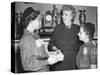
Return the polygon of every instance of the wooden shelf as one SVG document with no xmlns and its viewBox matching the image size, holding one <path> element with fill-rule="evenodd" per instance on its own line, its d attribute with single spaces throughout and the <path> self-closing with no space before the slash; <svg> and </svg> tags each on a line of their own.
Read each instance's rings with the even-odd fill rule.
<svg viewBox="0 0 100 75">
<path fill-rule="evenodd" d="M 50 37 L 52 36 L 52 32 L 41 32 L 43 33 L 39 33 L 39 34 L 41 38 Z"/>
</svg>

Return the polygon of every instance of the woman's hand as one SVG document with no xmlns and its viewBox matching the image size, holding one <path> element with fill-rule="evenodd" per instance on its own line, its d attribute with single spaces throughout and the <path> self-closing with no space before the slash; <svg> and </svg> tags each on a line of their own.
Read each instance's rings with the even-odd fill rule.
<svg viewBox="0 0 100 75">
<path fill-rule="evenodd" d="M 62 52 L 60 50 L 57 54 L 56 59 L 59 61 L 63 61 L 64 60 L 64 56 Z"/>
<path fill-rule="evenodd" d="M 49 57 L 48 59 L 48 63 L 49 65 L 53 65 L 53 64 L 57 63 L 57 60 L 53 57 Z"/>
<path fill-rule="evenodd" d="M 63 61 L 64 60 L 64 56 L 61 51 L 53 51 L 48 53 L 49 55 L 49 59 L 48 60 L 49 64 L 52 64 L 50 65 L 57 63 L 59 61 Z"/>
</svg>

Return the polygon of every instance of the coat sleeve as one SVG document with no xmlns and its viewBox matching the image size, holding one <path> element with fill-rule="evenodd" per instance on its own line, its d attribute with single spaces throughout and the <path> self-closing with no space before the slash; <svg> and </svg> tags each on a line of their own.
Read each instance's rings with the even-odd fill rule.
<svg viewBox="0 0 100 75">
<path fill-rule="evenodd" d="M 76 59 L 76 64 L 78 69 L 81 69 L 80 62 L 82 52 L 83 46 L 81 46 L 77 54 Z"/>
<path fill-rule="evenodd" d="M 55 41 L 57 36 L 58 28 L 56 26 L 55 28 L 50 39 L 50 41 L 48 47 L 49 51 L 52 51 L 52 47 L 55 46 L 56 46 L 56 41 Z"/>
</svg>

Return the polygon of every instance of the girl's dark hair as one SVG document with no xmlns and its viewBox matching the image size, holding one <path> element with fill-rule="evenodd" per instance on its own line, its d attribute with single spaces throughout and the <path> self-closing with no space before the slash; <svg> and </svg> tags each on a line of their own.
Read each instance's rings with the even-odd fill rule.
<svg viewBox="0 0 100 75">
<path fill-rule="evenodd" d="M 87 34 L 88 36 L 89 34 L 89 38 L 92 39 L 93 39 L 95 30 L 95 24 L 93 24 L 89 22 L 88 23 L 84 23 L 84 25 L 82 26 L 84 30 Z"/>
<path fill-rule="evenodd" d="M 22 15 L 21 20 L 21 25 L 23 25 L 23 28 L 26 28 L 31 20 L 35 20 L 38 16 L 40 13 L 40 11 L 39 10 L 35 10 L 31 7 L 29 7 L 25 9 Z"/>
</svg>

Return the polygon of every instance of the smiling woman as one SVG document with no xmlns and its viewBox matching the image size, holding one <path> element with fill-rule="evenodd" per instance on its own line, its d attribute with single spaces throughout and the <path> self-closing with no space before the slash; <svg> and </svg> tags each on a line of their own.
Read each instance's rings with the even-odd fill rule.
<svg viewBox="0 0 100 75">
<path fill-rule="evenodd" d="M 58 24 L 55 28 L 51 38 L 49 46 L 51 50 L 57 51 L 60 50 L 64 55 L 64 60 L 62 62 L 58 62 L 58 63 L 54 65 L 54 70 L 58 71 L 63 70 L 71 70 L 76 69 L 76 63 L 75 65 L 76 61 L 75 63 L 77 53 L 79 48 L 81 44 L 81 42 L 79 40 L 77 35 L 79 31 L 79 26 L 73 23 L 73 21 L 75 17 L 76 13 L 75 12 L 75 8 L 73 6 L 69 5 L 63 5 L 62 11 L 61 9 L 62 15 L 61 14 L 62 18 L 62 23 Z"/>
</svg>

